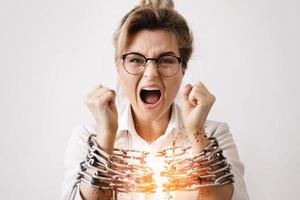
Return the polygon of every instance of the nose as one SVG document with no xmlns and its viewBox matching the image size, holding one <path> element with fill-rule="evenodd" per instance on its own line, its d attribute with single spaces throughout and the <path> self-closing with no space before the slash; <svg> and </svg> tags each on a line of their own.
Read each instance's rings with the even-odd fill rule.
<svg viewBox="0 0 300 200">
<path fill-rule="evenodd" d="M 159 75 L 158 72 L 157 66 L 155 61 L 153 60 L 148 60 L 148 62 L 146 64 L 144 73 L 144 77 L 153 78 L 158 78 Z"/>
</svg>

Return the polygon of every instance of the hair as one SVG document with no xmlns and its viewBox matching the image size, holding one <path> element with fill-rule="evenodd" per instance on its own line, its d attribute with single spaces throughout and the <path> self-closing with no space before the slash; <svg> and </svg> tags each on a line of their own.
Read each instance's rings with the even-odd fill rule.
<svg viewBox="0 0 300 200">
<path fill-rule="evenodd" d="M 136 33 L 142 30 L 164 30 L 169 32 L 177 44 L 182 62 L 182 67 L 187 69 L 187 64 L 190 58 L 193 51 L 193 37 L 189 27 L 186 21 L 182 15 L 177 12 L 174 8 L 174 4 L 172 0 L 141 0 L 139 5 L 134 8 L 128 13 L 123 17 L 119 26 L 114 34 L 113 41 L 115 49 L 115 62 L 120 57 L 126 46 L 130 37 Z"/>
</svg>

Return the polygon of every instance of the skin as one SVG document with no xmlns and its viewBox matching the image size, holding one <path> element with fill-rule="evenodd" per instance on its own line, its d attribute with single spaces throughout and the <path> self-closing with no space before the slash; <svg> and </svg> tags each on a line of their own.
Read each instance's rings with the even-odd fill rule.
<svg viewBox="0 0 300 200">
<path fill-rule="evenodd" d="M 171 105 L 178 91 L 185 73 L 185 69 L 181 68 L 173 77 L 163 77 L 158 73 L 155 62 L 149 60 L 145 71 L 139 75 L 132 75 L 127 73 L 122 65 L 122 59 L 117 61 L 118 80 L 131 105 L 136 131 L 144 140 L 150 143 L 162 135 L 165 131 L 170 119 L 171 109 Z M 192 145 L 192 150 L 195 155 L 202 151 L 204 147 L 209 143 L 204 128 L 204 124 L 215 100 L 215 97 L 208 90 L 203 83 L 199 81 L 193 85 L 189 84 L 185 87 L 183 95 L 182 116 L 187 135 Z M 118 126 L 118 115 L 115 103 L 116 92 L 99 84 L 88 93 L 85 99 L 85 103 L 91 112 L 96 122 L 97 141 L 100 147 L 110 155 L 113 151 L 114 143 Z M 136 52 L 152 58 L 156 58 L 163 53 L 168 52 L 173 52 L 175 56 L 179 56 L 179 50 L 176 43 L 172 40 L 169 32 L 162 30 L 142 30 L 131 37 L 123 53 Z M 221 200 L 231 199 L 233 188 L 231 183 L 221 187 L 213 187 L 200 189 L 199 199 L 212 200 L 216 199 Z M 144 106 L 140 98 L 139 94 L 141 87 L 150 86 L 160 87 L 162 96 L 161 100 L 157 107 L 151 109 Z M 101 195 L 101 199 L 111 199 L 111 192 L 102 190 L 98 191 L 92 190 L 86 183 L 81 183 L 80 188 L 81 193 L 84 199 L 98 199 Z"/>
<path fill-rule="evenodd" d="M 151 142 L 156 139 L 164 133 L 167 127 L 170 117 L 171 105 L 180 87 L 185 70 L 183 69 L 179 70 L 173 77 L 166 77 L 162 76 L 158 73 L 156 63 L 153 61 L 148 61 L 147 66 L 143 74 L 137 75 L 132 75 L 127 73 L 122 65 L 122 60 L 119 60 L 117 65 L 118 67 L 118 80 L 125 94 L 128 98 L 133 110 L 133 117 L 136 130 L 141 137 L 146 141 Z M 156 58 L 161 54 L 167 52 L 173 52 L 173 54 L 179 57 L 179 51 L 175 42 L 171 38 L 169 32 L 158 30 L 153 31 L 143 30 L 132 36 L 124 53 L 137 52 L 151 58 Z M 154 85 L 161 89 L 161 102 L 155 109 L 146 109 L 143 104 L 140 98 L 140 88 L 150 85 Z"/>
</svg>

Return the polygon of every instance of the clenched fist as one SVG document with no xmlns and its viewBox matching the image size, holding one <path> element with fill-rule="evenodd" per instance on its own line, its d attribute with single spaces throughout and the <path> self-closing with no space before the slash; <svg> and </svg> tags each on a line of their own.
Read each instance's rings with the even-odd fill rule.
<svg viewBox="0 0 300 200">
<path fill-rule="evenodd" d="M 193 152 L 200 152 L 208 143 L 208 139 L 206 138 L 206 134 L 204 128 L 204 124 L 215 100 L 215 96 L 210 93 L 207 89 L 202 82 L 198 81 L 195 85 L 192 86 L 189 84 L 186 86 L 184 91 L 183 96 L 182 114 L 183 118 L 184 126 L 187 132 L 189 138 L 192 144 Z"/>
<path fill-rule="evenodd" d="M 99 84 L 87 94 L 85 98 L 85 102 L 88 108 L 92 114 L 96 122 L 97 141 L 100 147 L 105 151 L 110 154 L 113 152 L 114 143 L 118 126 L 118 114 L 117 109 L 115 103 L 115 99 L 116 95 L 115 91 L 107 88 Z"/>
</svg>

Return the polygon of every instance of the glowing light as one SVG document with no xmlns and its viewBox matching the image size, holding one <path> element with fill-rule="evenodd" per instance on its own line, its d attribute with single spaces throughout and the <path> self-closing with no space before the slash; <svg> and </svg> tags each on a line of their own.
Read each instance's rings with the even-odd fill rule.
<svg viewBox="0 0 300 200">
<path fill-rule="evenodd" d="M 163 188 L 163 184 L 166 180 L 165 181 L 166 177 L 162 177 L 161 174 L 165 166 L 164 158 L 162 157 L 158 157 L 152 152 L 150 152 L 149 157 L 147 157 L 146 161 L 148 166 L 153 170 L 153 178 L 155 182 L 156 186 L 156 190 L 154 195 L 154 199 L 161 200 L 165 199 L 164 196 Z"/>
</svg>

